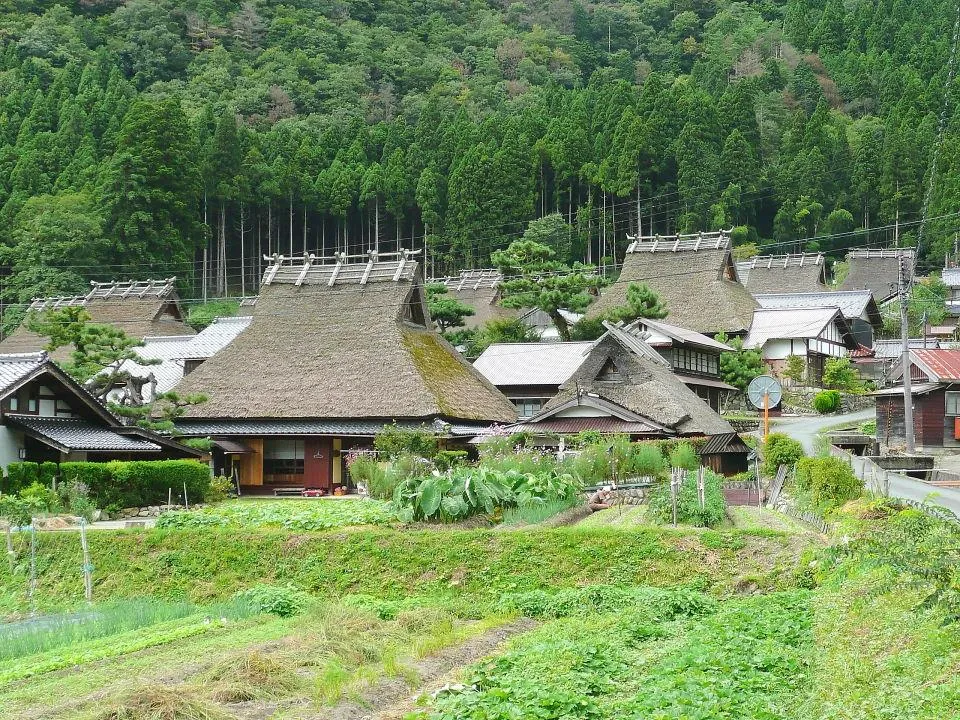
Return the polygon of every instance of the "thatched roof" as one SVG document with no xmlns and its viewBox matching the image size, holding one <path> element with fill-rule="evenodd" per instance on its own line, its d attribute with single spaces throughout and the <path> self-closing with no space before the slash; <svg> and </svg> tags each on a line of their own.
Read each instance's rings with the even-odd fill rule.
<svg viewBox="0 0 960 720">
<path fill-rule="evenodd" d="M 474 310 L 474 315 L 464 318 L 464 328 L 475 329 L 484 325 L 491 320 L 518 317 L 518 310 L 503 307 L 498 304 L 501 296 L 500 285 L 504 277 L 497 269 L 462 270 L 459 275 L 431 280 L 431 282 L 445 285 L 450 295 Z"/>
<path fill-rule="evenodd" d="M 311 258 L 287 261 L 280 257 L 266 270 L 250 326 L 224 349 L 184 378 L 178 389 L 182 393 L 205 393 L 210 401 L 189 408 L 189 417 L 222 418 L 381 418 L 385 420 L 412 418 L 504 422 L 516 419 L 514 406 L 433 330 L 425 301 L 420 266 L 408 253 L 398 257 L 374 256 L 367 262 L 341 256 L 338 263 L 327 263 Z"/>
<path fill-rule="evenodd" d="M 70 307 L 83 307 L 90 316 L 93 323 L 112 325 L 134 339 L 151 336 L 192 335 L 196 332 L 182 321 L 183 315 L 175 286 L 176 277 L 162 280 L 132 281 L 103 283 L 91 282 L 91 291 L 85 295 L 34 299 L 27 313 L 38 313 Z M 30 331 L 22 324 L 12 334 L 0 342 L 0 353 L 21 353 L 41 351 L 48 344 L 48 339 Z M 70 348 L 62 347 L 53 353 L 53 359 L 61 360 L 69 357 Z"/>
<path fill-rule="evenodd" d="M 651 348 L 638 348 L 644 342 L 616 326 L 608 325 L 608 331 L 595 345 L 587 359 L 539 414 L 525 424 L 533 426 L 551 419 L 556 419 L 565 412 L 572 417 L 577 417 L 574 407 L 587 406 L 605 409 L 620 420 L 660 428 L 660 435 L 710 435 L 733 432 L 732 427 L 714 411 L 670 370 L 669 365 Z"/>
<path fill-rule="evenodd" d="M 849 267 L 847 276 L 839 289 L 844 290 L 859 290 L 868 289 L 873 293 L 877 303 L 882 303 L 897 294 L 900 262 L 901 257 L 906 258 L 907 282 L 911 279 L 914 273 L 915 253 L 913 249 L 884 249 L 851 250 L 846 256 Z"/>
<path fill-rule="evenodd" d="M 818 292 L 826 289 L 826 280 L 824 258 L 822 254 L 793 254 L 787 255 L 758 256 L 736 263 L 740 280 L 752 294 L 792 292 Z"/>
<path fill-rule="evenodd" d="M 720 332 L 742 333 L 749 328 L 756 303 L 748 291 L 738 280 L 737 272 L 731 256 L 729 235 L 722 233 L 696 235 L 640 238 L 629 244 L 619 277 L 588 310 L 588 316 L 595 316 L 607 310 L 625 305 L 627 289 L 631 283 L 645 284 L 660 295 L 668 308 L 667 323 L 710 335 Z"/>
</svg>

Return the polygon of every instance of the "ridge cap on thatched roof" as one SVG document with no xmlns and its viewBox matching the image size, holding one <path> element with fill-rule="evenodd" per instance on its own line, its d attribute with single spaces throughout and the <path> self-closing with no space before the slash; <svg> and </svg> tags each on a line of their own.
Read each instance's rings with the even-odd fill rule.
<svg viewBox="0 0 960 720">
<path fill-rule="evenodd" d="M 497 288 L 504 278 L 503 273 L 498 269 L 492 268 L 462 270 L 456 275 L 430 279 L 427 284 L 443 284 L 450 290 L 485 289 Z"/>
<path fill-rule="evenodd" d="M 729 250 L 731 246 L 730 232 L 721 230 L 713 232 L 703 232 L 688 234 L 640 236 L 640 235 L 626 236 L 630 242 L 625 253 L 664 252 L 695 251 L 704 250 Z"/>
<path fill-rule="evenodd" d="M 176 276 L 160 280 L 149 279 L 144 281 L 115 281 L 103 282 L 91 281 L 91 290 L 84 295 L 64 296 L 54 296 L 43 298 L 33 298 L 28 310 L 54 310 L 66 307 L 87 306 L 91 300 L 122 300 L 133 299 L 140 300 L 148 298 L 164 299 L 176 296 L 175 284 Z"/>
<path fill-rule="evenodd" d="M 847 252 L 847 259 L 853 258 L 862 259 L 884 259 L 904 257 L 914 257 L 915 253 L 915 248 L 867 248 L 863 249 L 854 249 Z"/>
<path fill-rule="evenodd" d="M 386 254 L 375 250 L 362 255 L 349 255 L 343 252 L 328 256 L 319 256 L 313 253 L 289 256 L 278 254 L 263 257 L 271 262 L 263 272 L 262 287 L 278 284 L 334 286 L 363 286 L 374 283 L 412 281 L 418 268 L 416 258 L 422 250 L 401 250 Z"/>
</svg>

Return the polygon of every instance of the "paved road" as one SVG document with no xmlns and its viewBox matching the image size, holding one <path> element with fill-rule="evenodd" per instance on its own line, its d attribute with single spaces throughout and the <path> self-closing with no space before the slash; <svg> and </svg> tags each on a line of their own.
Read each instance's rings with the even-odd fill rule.
<svg viewBox="0 0 960 720">
<path fill-rule="evenodd" d="M 872 409 L 838 416 L 814 417 L 780 418 L 770 424 L 772 430 L 785 433 L 801 442 L 807 452 L 813 452 L 815 437 L 825 429 L 845 422 L 856 423 L 875 418 L 875 411 Z M 926 500 L 947 507 L 960 517 L 960 490 L 948 488 L 935 488 L 918 480 L 899 474 L 889 473 L 889 491 L 892 496 L 918 501 Z M 871 470 L 864 470 L 864 460 L 854 456 L 854 469 L 858 476 L 864 477 L 870 483 L 872 476 Z M 878 478 L 878 487 L 874 487 L 874 491 L 883 491 L 883 478 Z"/>
</svg>

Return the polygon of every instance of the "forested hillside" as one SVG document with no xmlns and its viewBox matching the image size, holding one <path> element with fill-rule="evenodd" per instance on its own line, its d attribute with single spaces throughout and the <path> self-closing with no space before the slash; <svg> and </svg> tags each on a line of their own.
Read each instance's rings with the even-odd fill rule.
<svg viewBox="0 0 960 720">
<path fill-rule="evenodd" d="M 942 108 L 946 119 L 927 216 L 920 251 L 932 267 L 953 247 L 960 193 L 960 116 L 954 91 L 945 99 L 956 7 L 942 0 L 805 0 L 746 2 L 687 0 L 482 2 L 478 0 L 258 0 L 74 0 L 0 0 L 0 236 L 7 270 L 2 293 L 8 304 L 42 294 L 80 292 L 90 278 L 180 275 L 188 296 L 199 296 L 206 246 L 209 294 L 253 293 L 262 253 L 426 247 L 430 267 L 436 274 L 487 263 L 489 253 L 521 235 L 531 218 L 557 211 L 571 224 L 574 257 L 596 262 L 624 246 L 627 232 L 736 228 L 738 242 L 757 242 L 773 251 L 890 244 L 894 220 L 901 222 L 901 242 L 917 242 Z"/>
</svg>

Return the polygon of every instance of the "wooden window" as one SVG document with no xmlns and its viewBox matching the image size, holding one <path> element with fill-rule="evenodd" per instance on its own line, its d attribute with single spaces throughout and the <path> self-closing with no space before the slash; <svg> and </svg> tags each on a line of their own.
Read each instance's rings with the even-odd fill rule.
<svg viewBox="0 0 960 720">
<path fill-rule="evenodd" d="M 540 411 L 546 402 L 546 399 L 540 398 L 513 398 L 512 401 L 516 408 L 519 416 L 524 419 L 531 417 Z"/>
<path fill-rule="evenodd" d="M 949 416 L 960 416 L 960 392 L 954 391 L 945 393 L 945 414 Z"/>
<path fill-rule="evenodd" d="M 11 412 L 17 412 L 19 408 L 19 397 L 16 395 L 12 395 L 8 400 L 8 410 Z"/>
<path fill-rule="evenodd" d="M 302 475 L 304 471 L 304 440 L 300 438 L 270 438 L 265 441 L 264 452 L 264 474 L 268 476 L 279 476 Z"/>
</svg>

